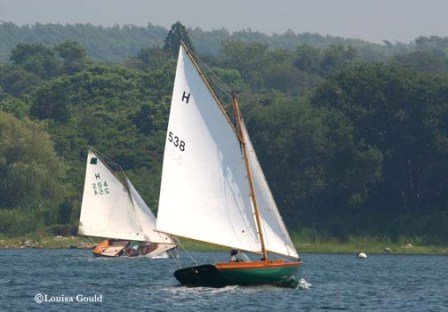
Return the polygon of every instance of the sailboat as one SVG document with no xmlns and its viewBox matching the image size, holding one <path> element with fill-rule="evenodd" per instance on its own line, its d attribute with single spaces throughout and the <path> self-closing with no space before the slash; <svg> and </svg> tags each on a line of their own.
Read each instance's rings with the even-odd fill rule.
<svg viewBox="0 0 448 312">
<path fill-rule="evenodd" d="M 167 256 L 166 252 L 176 247 L 176 241 L 168 235 L 154 231 L 156 222 L 156 218 L 128 178 L 120 179 L 108 165 L 99 156 L 94 150 L 89 149 L 87 159 L 85 180 L 78 235 L 109 238 L 96 246 L 93 250 L 95 256 L 111 257 L 124 256 L 139 256 L 143 255 L 151 258 Z"/>
<path fill-rule="evenodd" d="M 166 138 L 157 222 L 156 229 L 163 233 L 250 252 L 261 255 L 261 260 L 245 262 L 222 262 L 178 269 L 173 275 L 182 285 L 191 286 L 222 287 L 229 285 L 270 285 L 286 287 L 296 287 L 298 283 L 298 271 L 302 262 L 292 242 L 281 217 L 262 170 L 241 115 L 236 97 L 233 94 L 234 123 L 226 112 L 210 86 L 194 57 L 185 45 L 181 45 L 179 53 Z M 275 259 L 272 255 L 279 255 L 290 259 Z"/>
</svg>

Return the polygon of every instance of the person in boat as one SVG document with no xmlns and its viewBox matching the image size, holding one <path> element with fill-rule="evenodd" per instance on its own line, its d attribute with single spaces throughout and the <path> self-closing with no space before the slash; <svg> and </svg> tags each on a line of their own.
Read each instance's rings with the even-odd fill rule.
<svg viewBox="0 0 448 312">
<path fill-rule="evenodd" d="M 125 251 L 127 256 L 130 257 L 134 257 L 139 255 L 137 250 L 132 247 L 127 247 Z"/>
<path fill-rule="evenodd" d="M 130 242 L 129 242 L 125 249 L 125 255 L 129 257 L 131 257 L 138 256 L 139 254 L 138 247 L 139 249 L 139 243 L 137 242 L 132 241 Z"/>
<path fill-rule="evenodd" d="M 149 253 L 157 249 L 158 248 L 158 244 L 149 242 L 147 243 L 142 245 L 141 248 L 141 254 L 144 255 Z"/>
<path fill-rule="evenodd" d="M 236 249 L 232 249 L 230 253 L 230 262 L 249 262 L 251 261 L 249 257 L 244 253 L 243 253 Z"/>
</svg>

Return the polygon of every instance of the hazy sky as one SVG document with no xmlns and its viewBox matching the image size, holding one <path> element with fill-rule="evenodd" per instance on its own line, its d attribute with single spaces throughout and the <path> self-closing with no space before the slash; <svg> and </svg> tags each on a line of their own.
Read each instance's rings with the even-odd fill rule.
<svg viewBox="0 0 448 312">
<path fill-rule="evenodd" d="M 9 21 L 19 24 L 50 23 L 91 23 L 96 25 L 133 24 L 145 27 L 148 23 L 169 28 L 175 21 L 180 21 L 188 27 L 200 27 L 206 30 L 225 28 L 232 31 L 250 28 L 269 34 L 282 33 L 289 29 L 298 32 L 316 32 L 321 34 L 364 39 L 375 42 L 380 42 L 384 40 L 408 42 L 421 35 L 429 35 L 448 36 L 448 0 L 288 0 L 148 0 L 0 0 L 0 21 Z"/>
</svg>

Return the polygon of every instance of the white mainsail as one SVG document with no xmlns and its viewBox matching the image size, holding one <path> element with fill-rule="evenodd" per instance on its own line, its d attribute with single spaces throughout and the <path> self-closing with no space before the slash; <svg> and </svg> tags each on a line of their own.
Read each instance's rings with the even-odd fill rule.
<svg viewBox="0 0 448 312">
<path fill-rule="evenodd" d="M 182 46 L 179 55 L 174 86 L 165 148 L 157 222 L 157 229 L 170 234 L 244 250 L 260 252 L 260 245 L 252 212 L 245 209 L 250 206 L 249 189 L 238 141 L 236 135 L 219 108 Z"/>
<path fill-rule="evenodd" d="M 175 244 L 171 238 L 164 234 L 158 233 L 154 231 L 155 225 L 155 219 L 149 208 L 135 189 L 128 179 L 127 182 L 128 186 L 124 185 L 111 171 L 93 151 L 89 149 L 87 160 L 85 181 L 78 234 L 88 236 L 102 237 L 127 240 L 148 241 L 156 243 Z"/>
<path fill-rule="evenodd" d="M 89 150 L 87 160 L 85 181 L 78 234 L 82 235 L 144 241 L 145 239 L 138 222 L 134 216 L 135 215 L 133 206 L 126 188 L 114 175 L 109 169 L 94 152 Z"/>
<path fill-rule="evenodd" d="M 181 45 L 178 60 L 165 147 L 157 224 L 157 229 L 165 233 L 258 253 L 262 252 L 251 198 L 248 178 L 240 143 L 234 129 L 215 100 L 183 47 Z M 268 195 L 262 195 L 262 219 L 266 224 L 262 226 L 264 234 L 270 236 L 264 240 L 269 251 L 297 258 L 297 253 L 292 245 L 276 206 L 271 204 L 272 196 L 260 168 L 254 169 L 259 165 L 252 147 L 250 154 L 251 168 L 256 171 L 255 186 L 257 192 L 269 191 Z"/>
</svg>

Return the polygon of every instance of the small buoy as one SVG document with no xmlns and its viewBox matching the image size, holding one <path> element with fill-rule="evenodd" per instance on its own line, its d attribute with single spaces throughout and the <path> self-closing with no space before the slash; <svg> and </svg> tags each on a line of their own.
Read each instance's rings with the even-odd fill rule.
<svg viewBox="0 0 448 312">
<path fill-rule="evenodd" d="M 362 252 L 360 252 L 357 254 L 357 258 L 362 259 L 367 259 L 367 257 L 366 253 Z"/>
</svg>

